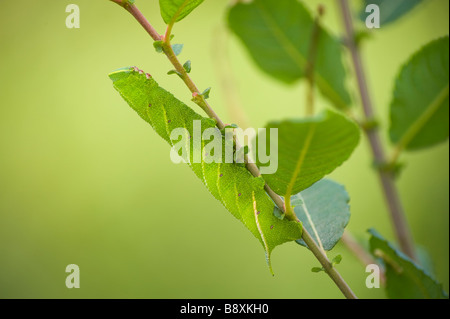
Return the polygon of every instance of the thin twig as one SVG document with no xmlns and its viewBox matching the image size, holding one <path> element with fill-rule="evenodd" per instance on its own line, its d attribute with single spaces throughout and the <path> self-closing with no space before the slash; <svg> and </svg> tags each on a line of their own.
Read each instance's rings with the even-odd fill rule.
<svg viewBox="0 0 450 319">
<path fill-rule="evenodd" d="M 357 299 L 356 295 L 355 295 L 351 289 L 336 269 L 331 263 L 326 255 L 320 247 L 316 243 L 309 233 L 304 229 L 302 236 L 302 238 L 311 251 L 314 255 L 319 261 L 325 270 L 326 272 L 339 288 L 344 295 L 348 299 Z"/>
<path fill-rule="evenodd" d="M 415 261 L 416 259 L 415 249 L 412 237 L 399 196 L 395 183 L 394 174 L 388 170 L 379 169 L 378 172 L 384 194 L 388 207 L 396 236 L 402 251 Z M 372 102 L 369 93 L 363 66 L 361 57 L 355 41 L 355 33 L 353 24 L 351 11 L 347 0 L 339 0 L 346 33 L 346 43 L 350 51 L 354 68 L 356 75 L 363 109 L 366 122 L 374 122 L 375 117 Z M 378 132 L 375 126 L 365 130 L 367 137 L 369 141 L 376 164 L 381 165 L 386 164 L 386 158 Z"/>
<path fill-rule="evenodd" d="M 341 239 L 341 241 L 354 255 L 361 263 L 365 266 L 372 264 L 378 264 L 371 254 L 368 253 L 354 238 L 348 231 L 345 231 Z M 384 286 L 386 280 L 384 272 L 380 272 L 380 280 Z"/>
<path fill-rule="evenodd" d="M 219 128 L 223 129 L 225 126 L 223 122 L 212 109 L 204 97 L 200 93 L 198 89 L 183 67 L 174 53 L 170 43 L 170 34 L 166 37 L 161 37 L 144 17 L 134 4 L 125 7 L 144 28 L 154 41 L 163 41 L 163 51 L 169 60 L 178 72 L 185 83 L 193 95 L 195 103 L 201 107 L 209 117 L 215 120 Z M 336 284 L 346 298 L 353 299 L 357 298 L 351 289 L 334 267 L 324 252 L 320 248 L 307 231 L 303 228 L 302 238 L 309 248 L 319 261 L 327 273 Z M 277 194 L 266 184 L 265 189 L 267 193 L 273 200 L 280 210 L 285 211 L 285 206 L 281 197 Z M 257 177 L 261 175 L 258 167 L 253 163 L 248 162 L 246 166 L 253 176 Z M 117 3 L 118 0 L 111 0 Z M 300 221 L 295 217 L 297 222 L 301 222 Z"/>
</svg>

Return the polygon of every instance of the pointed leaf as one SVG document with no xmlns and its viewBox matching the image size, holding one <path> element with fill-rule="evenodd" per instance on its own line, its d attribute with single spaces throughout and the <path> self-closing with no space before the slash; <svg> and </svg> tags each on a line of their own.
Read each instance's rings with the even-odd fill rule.
<svg viewBox="0 0 450 319">
<path fill-rule="evenodd" d="M 309 232 L 316 242 L 326 250 L 331 250 L 341 238 L 349 221 L 350 215 L 349 202 L 350 198 L 344 187 L 333 181 L 324 179 L 298 194 L 292 196 L 292 200 L 299 197 L 303 202 L 303 204 L 295 207 L 294 211 L 299 219 L 303 222 L 303 227 Z M 306 247 L 304 241 L 300 239 L 296 242 Z"/>
<path fill-rule="evenodd" d="M 192 68 L 191 63 L 191 61 L 189 60 L 185 62 L 183 66 L 183 67 L 187 73 L 190 73 Z"/>
<path fill-rule="evenodd" d="M 311 186 L 338 167 L 349 158 L 359 141 L 360 135 L 359 128 L 351 121 L 344 116 L 333 111 L 326 111 L 315 117 L 298 120 L 287 120 L 280 122 L 270 122 L 266 128 L 278 128 L 278 169 L 274 174 L 264 175 L 265 180 L 272 189 L 280 195 L 295 194 Z M 271 130 L 267 130 L 269 137 Z"/>
<path fill-rule="evenodd" d="M 449 36 L 431 42 L 414 55 L 402 69 L 395 85 L 394 97 L 391 103 L 390 115 L 391 119 L 390 136 L 392 142 L 407 150 L 415 150 L 434 145 L 448 139 L 449 134 Z"/>
<path fill-rule="evenodd" d="M 309 49 L 314 24 L 314 20 L 304 6 L 298 0 L 285 0 L 281 1 L 265 0 L 255 0 L 250 3 L 244 3 L 240 2 L 233 6 L 229 12 L 228 21 L 230 29 L 240 38 L 259 67 L 268 74 L 285 83 L 292 83 L 303 77 L 308 63 Z M 319 36 L 317 51 L 317 56 L 315 60 L 315 80 L 318 87 L 325 96 L 333 102 L 336 107 L 343 109 L 349 106 L 350 98 L 344 84 L 346 75 L 341 58 L 342 50 L 340 42 L 321 28 Z"/>
<path fill-rule="evenodd" d="M 209 99 L 211 90 L 211 87 L 210 87 L 206 89 L 200 94 L 205 98 L 203 99 Z"/>
<path fill-rule="evenodd" d="M 184 45 L 182 44 L 176 44 L 172 45 L 172 48 L 175 55 L 178 56 L 182 52 Z"/>
<path fill-rule="evenodd" d="M 166 24 L 174 23 L 179 21 L 186 17 L 189 14 L 205 0 L 159 0 L 160 6 L 161 15 L 163 19 Z"/>
<path fill-rule="evenodd" d="M 380 25 L 383 26 L 398 19 L 407 13 L 411 10 L 417 5 L 423 1 L 421 0 L 364 0 L 364 4 L 362 10 L 360 14 L 360 19 L 364 22 L 369 14 L 365 11 L 367 6 L 370 4 L 374 4 L 379 6 L 380 10 Z"/>
<path fill-rule="evenodd" d="M 368 231 L 371 235 L 370 242 L 370 248 L 371 252 L 374 256 L 382 258 L 385 263 L 386 269 L 386 291 L 389 298 L 394 299 L 446 299 L 448 296 L 443 289 L 441 284 L 436 281 L 423 269 L 417 265 L 401 252 L 395 248 L 376 231 L 372 229 Z"/>
<path fill-rule="evenodd" d="M 296 240 L 301 237 L 302 231 L 301 223 L 277 219 L 273 213 L 275 205 L 264 189 L 264 181 L 261 177 L 257 178 L 253 177 L 245 167 L 231 163 L 207 163 L 206 159 L 211 155 L 205 149 L 205 141 L 200 140 L 203 133 L 206 129 L 216 131 L 221 140 L 222 150 L 224 150 L 225 140 L 217 127 L 215 121 L 201 116 L 158 85 L 154 79 L 138 72 L 133 68 L 126 68 L 111 73 L 110 77 L 113 81 L 114 86 L 128 103 L 143 119 L 149 123 L 158 134 L 172 146 L 179 143 L 170 137 L 172 130 L 176 128 L 185 128 L 184 144 L 190 155 L 186 159 L 191 168 L 215 198 L 219 200 L 232 214 L 245 225 L 260 242 L 266 251 L 267 260 L 270 267 L 270 253 L 277 246 L 285 242 Z M 194 134 L 194 128 L 197 124 L 201 125 L 200 137 Z M 194 157 L 196 153 L 201 155 L 197 162 Z"/>
<path fill-rule="evenodd" d="M 335 256 L 332 260 L 332 264 L 333 266 L 335 265 L 339 265 L 342 261 L 342 256 L 340 255 Z"/>
</svg>

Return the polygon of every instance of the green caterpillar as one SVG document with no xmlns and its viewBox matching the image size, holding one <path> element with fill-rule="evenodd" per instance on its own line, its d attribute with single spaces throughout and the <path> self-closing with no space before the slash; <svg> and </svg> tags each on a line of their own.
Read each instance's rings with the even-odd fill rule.
<svg viewBox="0 0 450 319">
<path fill-rule="evenodd" d="M 215 198 L 219 200 L 225 207 L 229 211 L 247 227 L 260 242 L 264 248 L 267 262 L 271 271 L 270 255 L 272 250 L 278 245 L 299 239 L 302 233 L 302 223 L 279 219 L 273 215 L 275 205 L 264 189 L 265 182 L 262 177 L 255 178 L 244 166 L 234 163 L 206 163 L 205 158 L 210 155 L 205 152 L 205 144 L 203 140 L 200 146 L 195 144 L 190 137 L 193 133 L 193 121 L 201 121 L 202 134 L 207 128 L 215 128 L 215 121 L 201 116 L 158 85 L 156 81 L 148 74 L 134 67 L 116 70 L 109 75 L 115 88 L 142 119 L 148 122 L 161 137 L 173 146 L 176 142 L 170 139 L 171 131 L 176 128 L 185 128 L 190 135 L 188 139 L 190 150 L 190 160 L 188 164 L 197 176 L 204 184 Z M 196 163 L 192 160 L 196 150 L 202 154 L 201 162 Z"/>
</svg>

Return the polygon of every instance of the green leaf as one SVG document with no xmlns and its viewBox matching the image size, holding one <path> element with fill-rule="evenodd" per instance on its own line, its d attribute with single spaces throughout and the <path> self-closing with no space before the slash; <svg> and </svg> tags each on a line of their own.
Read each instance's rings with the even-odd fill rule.
<svg viewBox="0 0 450 319">
<path fill-rule="evenodd" d="M 163 41 L 156 41 L 152 43 L 154 44 L 153 45 L 157 53 L 162 53 L 163 51 Z"/>
<path fill-rule="evenodd" d="M 416 254 L 418 261 L 418 262 L 421 266 L 430 276 L 434 277 L 435 272 L 434 265 L 432 258 L 426 248 L 421 246 L 417 246 L 416 249 Z"/>
<path fill-rule="evenodd" d="M 313 272 L 316 273 L 323 272 L 321 271 L 325 272 L 325 269 L 322 267 L 314 267 L 310 270 Z"/>
<path fill-rule="evenodd" d="M 187 73 L 190 73 L 192 68 L 191 63 L 191 62 L 189 59 L 188 61 L 184 63 L 183 67 Z"/>
<path fill-rule="evenodd" d="M 447 36 L 429 43 L 418 52 L 403 66 L 397 79 L 394 92 L 394 97 L 391 103 L 390 112 L 391 121 L 390 132 L 390 139 L 402 149 L 415 150 L 431 146 L 447 140 L 449 135 L 449 37 Z"/>
<path fill-rule="evenodd" d="M 341 238 L 348 223 L 350 217 L 349 196 L 344 187 L 334 181 L 323 179 L 304 191 L 291 197 L 292 199 L 299 198 L 303 201 L 303 204 L 295 207 L 294 211 L 296 215 L 302 222 L 304 227 L 312 236 L 316 242 L 325 250 L 331 250 Z M 306 243 L 301 239 L 296 242 L 306 247 Z"/>
<path fill-rule="evenodd" d="M 282 211 L 276 206 L 274 208 L 273 214 L 274 212 L 275 217 L 276 217 L 281 220 L 283 220 L 285 216 L 285 213 Z"/>
<path fill-rule="evenodd" d="M 372 229 L 368 231 L 371 235 L 370 242 L 370 247 L 371 253 L 375 256 L 383 259 L 386 267 L 386 291 L 389 298 L 394 299 L 444 299 L 448 297 L 441 285 L 437 282 L 423 269 L 417 265 L 401 252 L 395 248 L 376 231 Z"/>
<path fill-rule="evenodd" d="M 380 25 L 383 26 L 398 19 L 411 10 L 417 5 L 423 1 L 421 0 L 364 0 L 364 4 L 362 9 L 360 13 L 360 19 L 364 22 L 369 14 L 365 11 L 367 6 L 370 4 L 374 4 L 379 6 L 380 10 Z"/>
<path fill-rule="evenodd" d="M 216 130 L 221 139 L 222 150 L 224 150 L 225 139 L 215 125 L 215 121 L 201 116 L 158 85 L 154 79 L 140 72 L 136 72 L 134 68 L 125 68 L 114 72 L 109 75 L 116 89 L 128 103 L 143 119 L 149 123 L 158 134 L 172 146 L 182 142 L 191 153 L 186 159 L 190 167 L 211 193 L 217 199 L 239 220 L 244 224 L 259 241 L 265 249 L 267 260 L 270 268 L 270 254 L 275 247 L 283 243 L 300 239 L 302 232 L 301 223 L 277 219 L 273 213 L 275 205 L 264 189 L 265 182 L 262 177 L 256 178 L 244 167 L 233 163 L 209 163 L 205 161 L 210 155 L 206 148 L 208 144 L 203 139 L 201 143 L 195 142 L 194 127 L 195 123 L 201 124 L 201 134 L 207 129 Z M 171 131 L 176 128 L 186 128 L 185 135 L 180 142 L 170 139 Z M 194 154 L 201 154 L 199 161 L 195 161 Z"/>
<path fill-rule="evenodd" d="M 205 98 L 203 99 L 209 99 L 211 90 L 211 87 L 210 87 L 206 89 L 200 94 Z"/>
<path fill-rule="evenodd" d="M 348 159 L 359 142 L 360 136 L 359 128 L 351 121 L 344 116 L 334 111 L 326 111 L 314 117 L 298 120 L 287 120 L 279 122 L 270 122 L 266 128 L 278 128 L 278 169 L 274 174 L 264 175 L 266 182 L 278 194 L 282 195 L 298 193 L 309 187 L 330 173 Z M 269 137 L 271 132 L 267 130 Z"/>
<path fill-rule="evenodd" d="M 179 21 L 186 17 L 189 14 L 205 0 L 159 0 L 160 6 L 161 15 L 165 23 L 168 24 L 174 23 Z"/>
<path fill-rule="evenodd" d="M 255 0 L 250 3 L 238 3 L 230 9 L 228 17 L 229 27 L 242 41 L 257 64 L 262 70 L 277 79 L 286 83 L 293 83 L 303 77 L 308 63 L 309 49 L 314 23 L 314 19 L 302 4 L 296 0 L 275 1 L 271 0 Z M 315 64 L 315 78 L 317 86 L 324 95 L 333 102 L 337 108 L 344 109 L 350 105 L 350 97 L 344 85 L 346 74 L 341 60 L 342 50 L 341 43 L 327 32 L 321 28 L 318 43 Z"/>
<path fill-rule="evenodd" d="M 340 255 L 335 256 L 332 260 L 332 264 L 333 266 L 336 265 L 340 264 L 342 260 L 342 256 Z"/>
<path fill-rule="evenodd" d="M 175 55 L 178 56 L 182 52 L 184 45 L 182 44 L 176 44 L 172 45 L 172 48 Z"/>
<path fill-rule="evenodd" d="M 182 74 L 176 70 L 171 70 L 166 74 L 171 75 L 175 74 L 182 78 Z"/>
</svg>

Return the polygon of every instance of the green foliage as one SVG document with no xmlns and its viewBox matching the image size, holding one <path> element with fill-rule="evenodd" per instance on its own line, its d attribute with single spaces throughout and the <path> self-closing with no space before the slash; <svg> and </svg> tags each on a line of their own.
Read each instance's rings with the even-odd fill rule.
<svg viewBox="0 0 450 319">
<path fill-rule="evenodd" d="M 293 202 L 295 197 L 300 199 L 303 204 L 295 206 L 294 211 L 297 216 L 302 222 L 304 227 L 313 237 L 318 244 L 325 250 L 331 250 L 341 238 L 350 218 L 349 196 L 344 187 L 331 180 L 323 179 L 302 192 L 291 197 Z M 299 239 L 297 243 L 306 246 L 303 240 Z"/>
<path fill-rule="evenodd" d="M 172 45 L 172 48 L 175 55 L 178 56 L 182 52 L 184 45 L 182 44 L 176 44 Z"/>
<path fill-rule="evenodd" d="M 368 4 L 373 4 L 378 5 L 380 9 L 380 22 L 381 26 L 383 26 L 398 19 L 407 13 L 417 5 L 423 1 L 421 0 L 364 0 L 364 4 L 362 9 L 360 13 L 360 20 L 365 21 L 369 13 L 364 12 Z"/>
<path fill-rule="evenodd" d="M 172 69 L 174 70 L 167 71 L 169 72 L 166 74 L 171 75 L 175 74 L 177 75 L 181 78 L 182 78 L 182 74 L 176 70 Z"/>
<path fill-rule="evenodd" d="M 372 229 L 368 231 L 371 235 L 370 242 L 370 249 L 372 254 L 376 257 L 382 258 L 385 264 L 386 270 L 386 291 L 389 298 L 394 299 L 444 299 L 448 297 L 441 285 L 437 282 L 423 269 L 412 261 L 405 255 L 397 249 L 374 230 Z"/>
<path fill-rule="evenodd" d="M 242 41 L 259 67 L 268 74 L 285 83 L 292 83 L 305 76 L 305 70 L 308 64 L 309 52 L 314 23 L 314 19 L 302 4 L 296 0 L 275 1 L 271 0 L 256 0 L 250 3 L 238 3 L 230 9 L 228 17 L 229 27 Z M 340 42 L 323 29 L 321 27 L 317 47 L 317 55 L 315 61 L 314 75 L 317 86 L 324 95 L 333 102 L 337 108 L 343 109 L 349 106 L 350 98 L 344 84 L 346 75 L 341 58 L 342 50 Z"/>
<path fill-rule="evenodd" d="M 334 257 L 331 262 L 333 268 L 336 265 L 340 264 L 342 260 L 342 256 L 340 255 L 338 255 Z M 326 272 L 325 268 L 323 267 L 314 267 L 310 270 L 315 273 Z"/>
<path fill-rule="evenodd" d="M 333 266 L 336 265 L 340 264 L 342 261 L 342 256 L 340 255 L 335 256 L 332 260 L 332 264 Z"/>
<path fill-rule="evenodd" d="M 278 128 L 279 151 L 278 160 L 278 169 L 276 173 L 264 176 L 269 186 L 276 192 L 282 195 L 299 193 L 321 179 L 326 175 L 330 173 L 348 159 L 359 142 L 360 134 L 359 128 L 351 121 L 344 116 L 334 111 L 326 111 L 314 117 L 296 120 L 287 120 L 279 122 L 271 122 L 265 127 L 270 128 Z M 270 129 L 267 134 L 270 135 Z"/>
<path fill-rule="evenodd" d="M 188 136 L 184 137 L 185 146 L 191 150 L 188 164 L 215 198 L 219 200 L 229 211 L 247 227 L 263 246 L 266 252 L 267 261 L 270 267 L 270 253 L 277 245 L 300 238 L 302 233 L 301 223 L 277 219 L 273 213 L 275 205 L 264 189 L 265 181 L 260 177 L 254 178 L 246 168 L 234 163 L 206 163 L 205 160 L 209 155 L 204 141 L 198 145 L 193 140 L 195 139 L 193 129 L 194 121 L 201 121 L 202 134 L 208 128 L 215 128 L 222 139 L 222 150 L 224 150 L 225 141 L 219 130 L 215 126 L 215 121 L 201 116 L 158 85 L 152 78 L 148 78 L 143 74 L 136 72 L 134 68 L 125 68 L 111 73 L 110 77 L 113 81 L 114 86 L 131 107 L 146 121 L 150 124 L 157 133 L 172 146 L 180 142 L 170 139 L 171 131 L 175 128 L 186 128 Z M 195 163 L 194 155 L 197 151 L 202 155 L 200 163 Z"/>
<path fill-rule="evenodd" d="M 322 267 L 313 267 L 311 270 L 312 272 L 317 273 L 318 273 L 326 270 Z"/>
<path fill-rule="evenodd" d="M 208 87 L 208 88 L 204 90 L 201 94 L 204 98 L 205 99 L 209 99 L 210 94 L 211 90 L 211 87 Z"/>
<path fill-rule="evenodd" d="M 189 14 L 205 0 L 159 0 L 160 5 L 161 15 L 165 23 L 168 24 L 177 22 L 185 18 Z"/>
<path fill-rule="evenodd" d="M 394 97 L 392 101 L 390 114 L 391 120 L 390 135 L 391 141 L 408 150 L 415 150 L 434 145 L 447 139 L 449 135 L 449 40 L 448 36 L 429 43 L 418 52 L 404 65 L 396 82 Z"/>
<path fill-rule="evenodd" d="M 201 123 L 200 135 L 211 129 L 223 150 L 229 147 L 238 154 L 248 154 L 248 146 L 237 149 L 235 141 L 225 138 L 224 132 L 216 127 L 217 122 L 199 115 L 158 85 L 150 76 L 135 68 L 125 68 L 110 74 L 114 86 L 133 109 L 165 140 L 175 148 L 215 198 L 219 200 L 231 214 L 243 223 L 263 246 L 271 272 L 270 256 L 273 248 L 290 240 L 307 247 L 301 238 L 303 226 L 313 238 L 305 237 L 311 249 L 324 267 L 313 267 L 312 272 L 327 272 L 334 279 L 334 272 L 320 256 L 323 250 L 331 250 L 341 238 L 350 219 L 349 196 L 344 187 L 332 181 L 322 179 L 348 159 L 359 142 L 360 132 L 357 125 L 339 112 L 326 111 L 316 116 L 300 120 L 288 120 L 269 123 L 266 128 L 278 128 L 278 171 L 255 178 L 243 163 L 216 163 L 211 157 L 224 159 L 224 154 L 214 154 L 218 151 L 203 140 L 196 143 L 194 123 Z M 255 0 L 237 1 L 228 12 L 228 26 L 243 43 L 256 63 L 262 70 L 281 82 L 292 84 L 308 75 L 325 97 L 343 111 L 351 105 L 351 99 L 345 86 L 346 74 L 342 61 L 342 43 L 320 26 L 320 19 L 314 19 L 299 0 Z M 427 147 L 446 140 L 449 133 L 448 36 L 430 43 L 412 57 L 403 67 L 397 80 L 391 107 L 390 139 L 397 146 L 395 156 L 403 149 L 412 150 Z M 375 256 L 382 259 L 386 267 L 387 293 L 390 298 L 448 298 L 440 284 L 435 281 L 427 271 L 417 265 L 371 229 L 370 249 Z M 168 27 L 166 34 L 171 34 L 173 24 L 191 13 L 204 0 L 160 0 L 161 14 Z M 386 24 L 396 20 L 417 5 L 422 0 L 365 0 L 365 4 L 377 4 L 381 10 L 381 24 Z M 178 74 L 190 88 L 196 85 L 180 73 L 191 73 L 191 62 L 187 61 L 183 67 L 168 54 L 176 69 L 167 74 Z M 276 206 L 264 189 L 266 181 L 271 188 L 286 199 L 286 212 Z M 400 164 L 394 161 L 387 163 L 377 157 L 376 167 L 380 171 L 398 172 Z M 193 93 L 193 101 L 203 107 L 211 91 L 211 87 L 202 92 Z M 359 123 L 363 130 L 374 132 L 379 127 L 376 121 L 369 119 Z M 168 42 L 156 41 L 154 45 L 157 52 L 169 53 Z M 357 46 L 371 34 L 362 30 L 353 36 Z M 174 128 L 185 128 L 183 136 L 170 136 Z M 343 256 L 337 255 L 331 261 L 332 267 L 341 263 Z M 181 53 L 183 44 L 172 45 L 175 56 Z M 190 150 L 187 156 L 179 147 Z M 367 13 L 361 12 L 361 19 L 365 20 Z M 290 221 L 297 218 L 305 223 Z M 355 67 L 358 71 L 359 66 L 356 60 Z"/>
<path fill-rule="evenodd" d="M 158 40 L 153 42 L 153 45 L 157 53 L 162 53 L 164 50 L 164 43 L 162 40 Z M 173 44 L 172 47 L 172 49 L 175 55 L 178 56 L 182 52 L 184 45 L 185 44 Z"/>
<path fill-rule="evenodd" d="M 186 73 L 190 73 L 192 69 L 191 61 L 190 60 L 186 61 L 183 65 L 183 67 L 186 72 Z"/>
<path fill-rule="evenodd" d="M 163 51 L 163 41 L 159 40 L 160 41 L 154 41 L 153 44 L 154 47 L 156 52 L 158 53 L 162 53 Z"/>
</svg>

